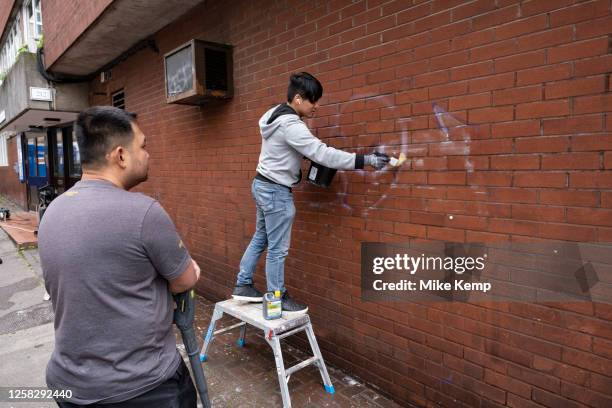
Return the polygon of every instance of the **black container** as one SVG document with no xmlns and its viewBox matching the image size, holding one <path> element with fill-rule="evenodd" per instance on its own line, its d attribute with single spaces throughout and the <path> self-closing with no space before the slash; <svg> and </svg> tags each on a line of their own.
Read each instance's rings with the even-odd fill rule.
<svg viewBox="0 0 612 408">
<path fill-rule="evenodd" d="M 336 169 L 332 169 L 311 161 L 311 165 L 308 174 L 307 178 L 310 183 L 323 187 L 329 187 L 337 171 Z"/>
</svg>

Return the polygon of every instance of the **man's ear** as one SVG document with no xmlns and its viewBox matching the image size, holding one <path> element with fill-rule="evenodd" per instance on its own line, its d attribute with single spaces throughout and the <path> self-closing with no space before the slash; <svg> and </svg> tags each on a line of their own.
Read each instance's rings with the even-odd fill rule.
<svg viewBox="0 0 612 408">
<path fill-rule="evenodd" d="M 121 146 L 116 146 L 110 153 L 110 161 L 111 163 L 115 163 L 121 167 L 121 168 L 125 168 L 126 166 L 126 150 L 125 148 Z"/>
</svg>

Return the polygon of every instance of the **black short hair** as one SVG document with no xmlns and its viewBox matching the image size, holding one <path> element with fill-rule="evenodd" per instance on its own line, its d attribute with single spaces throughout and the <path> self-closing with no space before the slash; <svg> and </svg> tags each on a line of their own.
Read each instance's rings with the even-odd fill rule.
<svg viewBox="0 0 612 408">
<path fill-rule="evenodd" d="M 135 119 L 137 115 L 112 106 L 95 106 L 87 109 L 79 114 L 76 123 L 76 134 L 82 165 L 94 168 L 104 166 L 106 163 L 105 155 L 120 144 L 127 146 L 132 142 L 134 136 L 131 124 Z"/>
<path fill-rule="evenodd" d="M 323 88 L 320 82 L 312 75 L 306 72 L 300 72 L 291 75 L 288 88 L 287 96 L 287 100 L 290 104 L 297 93 L 303 98 L 307 99 L 312 103 L 317 102 L 321 97 L 323 93 Z"/>
</svg>

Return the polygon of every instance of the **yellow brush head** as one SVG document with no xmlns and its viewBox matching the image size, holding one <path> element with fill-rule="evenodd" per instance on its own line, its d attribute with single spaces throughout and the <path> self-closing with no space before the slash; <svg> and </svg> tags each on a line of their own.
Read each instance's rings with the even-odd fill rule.
<svg viewBox="0 0 612 408">
<path fill-rule="evenodd" d="M 390 160 L 389 164 L 394 167 L 398 167 L 402 165 L 407 159 L 404 153 L 400 153 L 399 157 L 397 158 L 392 157 Z"/>
</svg>

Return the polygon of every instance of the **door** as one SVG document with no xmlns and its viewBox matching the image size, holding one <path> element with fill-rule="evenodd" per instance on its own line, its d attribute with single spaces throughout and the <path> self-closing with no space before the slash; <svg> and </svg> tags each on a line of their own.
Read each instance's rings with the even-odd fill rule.
<svg viewBox="0 0 612 408">
<path fill-rule="evenodd" d="M 38 187 L 48 184 L 47 158 L 46 138 L 44 133 L 26 133 L 26 172 L 28 191 L 28 206 L 30 210 L 35 210 L 38 203 Z"/>
<path fill-rule="evenodd" d="M 58 195 L 64 192 L 66 188 L 65 185 L 65 166 L 63 132 L 63 128 L 53 128 L 48 130 L 49 136 L 49 148 L 51 167 L 51 183 Z"/>
<path fill-rule="evenodd" d="M 71 126 L 63 129 L 65 160 L 67 164 L 65 183 L 67 189 L 71 188 L 77 182 L 81 179 L 82 171 L 81 164 L 80 153 L 76 137 L 75 127 Z"/>
<path fill-rule="evenodd" d="M 73 126 L 49 129 L 49 138 L 51 169 L 51 181 L 58 195 L 71 188 L 81 177 L 81 163 L 79 150 Z"/>
</svg>

